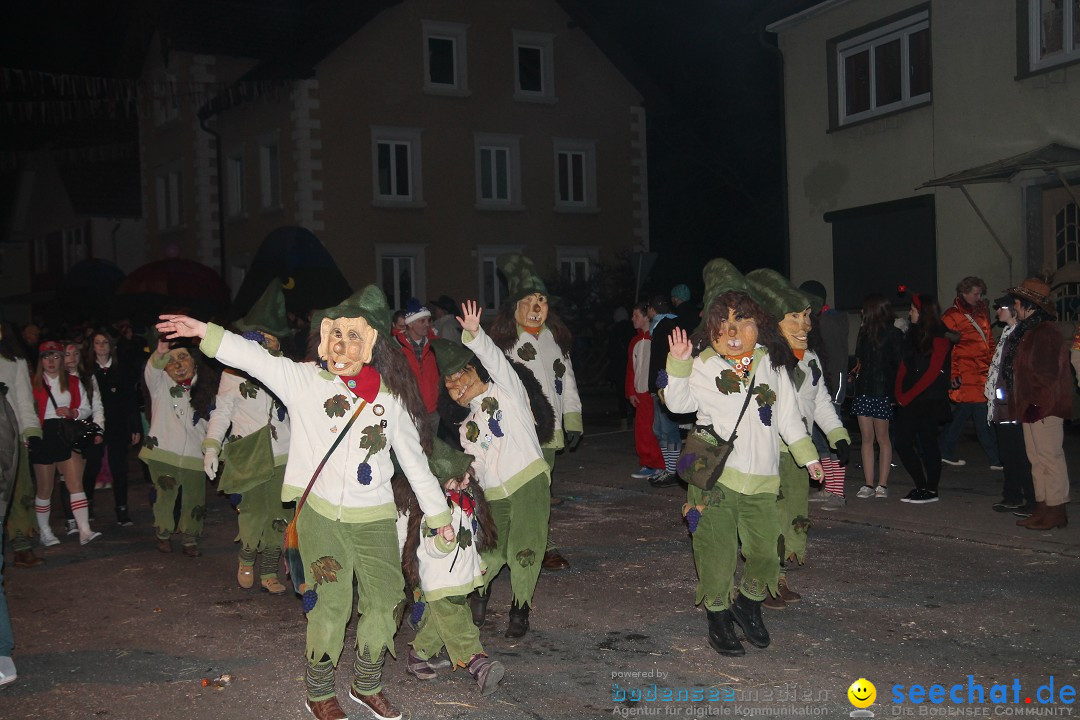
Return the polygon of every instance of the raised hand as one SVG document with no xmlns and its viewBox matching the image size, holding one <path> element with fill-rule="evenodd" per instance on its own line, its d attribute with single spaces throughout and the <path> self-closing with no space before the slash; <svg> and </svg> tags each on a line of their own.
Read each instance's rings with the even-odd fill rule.
<svg viewBox="0 0 1080 720">
<path fill-rule="evenodd" d="M 685 360 L 691 357 L 692 350 L 692 345 L 689 340 L 686 331 L 680 328 L 674 328 L 669 336 L 669 350 L 671 355 L 678 360 Z"/>
<path fill-rule="evenodd" d="M 184 315 L 176 315 L 164 314 L 159 316 L 160 321 L 156 326 L 157 330 L 165 340 L 171 340 L 178 337 L 197 337 L 201 339 L 206 335 L 207 324 Z"/>
<path fill-rule="evenodd" d="M 469 300 L 462 303 L 462 316 L 456 317 L 459 323 L 464 330 L 475 336 L 480 326 L 480 320 L 483 310 L 475 300 Z"/>
</svg>

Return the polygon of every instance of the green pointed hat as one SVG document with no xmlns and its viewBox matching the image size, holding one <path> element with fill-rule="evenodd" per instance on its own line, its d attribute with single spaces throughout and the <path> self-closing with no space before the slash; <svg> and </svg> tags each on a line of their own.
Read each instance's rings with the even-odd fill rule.
<svg viewBox="0 0 1080 720">
<path fill-rule="evenodd" d="M 428 460 L 429 468 L 443 486 L 449 480 L 461 477 L 467 473 L 474 459 L 472 455 L 465 453 L 454 448 L 444 441 L 438 438 L 433 438 L 433 448 Z"/>
<path fill-rule="evenodd" d="M 445 377 L 456 373 L 470 364 L 476 364 L 476 357 L 469 349 L 458 343 L 444 338 L 435 338 L 430 341 L 431 348 L 435 355 L 440 374 Z"/>
<path fill-rule="evenodd" d="M 507 280 L 509 293 L 508 302 L 515 303 L 528 295 L 536 293 L 548 294 L 546 286 L 536 271 L 533 261 L 529 258 L 518 253 L 509 253 L 496 257 L 497 268 L 503 273 Z"/>
<path fill-rule="evenodd" d="M 376 285 L 368 285 L 351 296 L 335 307 L 316 311 L 313 315 L 311 322 L 312 330 L 317 332 L 324 318 L 330 319 L 362 317 L 384 337 L 390 338 L 390 313 L 385 294 Z"/>
<path fill-rule="evenodd" d="M 707 263 L 703 270 L 704 291 L 702 317 L 707 317 L 709 308 L 718 296 L 728 291 L 739 291 L 753 295 L 753 291 L 746 279 L 735 267 L 731 262 L 723 258 L 716 258 Z"/>
<path fill-rule="evenodd" d="M 287 318 L 285 300 L 281 283 L 278 279 L 274 278 L 259 298 L 244 317 L 234 323 L 235 327 L 241 332 L 256 331 L 261 331 L 280 339 L 292 335 Z"/>
<path fill-rule="evenodd" d="M 811 296 L 795 287 L 788 279 L 774 270 L 767 268 L 762 268 L 749 272 L 746 277 L 752 288 L 752 293 L 762 307 L 777 321 L 782 320 L 786 314 L 793 312 L 801 312 L 813 304 Z"/>
</svg>

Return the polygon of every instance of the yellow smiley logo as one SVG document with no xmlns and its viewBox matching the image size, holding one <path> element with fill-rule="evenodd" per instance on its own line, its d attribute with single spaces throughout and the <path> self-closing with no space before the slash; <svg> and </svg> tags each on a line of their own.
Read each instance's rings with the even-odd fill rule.
<svg viewBox="0 0 1080 720">
<path fill-rule="evenodd" d="M 853 706 L 860 709 L 864 709 L 873 704 L 876 698 L 876 688 L 872 683 L 864 678 L 859 678 L 849 687 L 847 695 L 849 700 Z"/>
</svg>

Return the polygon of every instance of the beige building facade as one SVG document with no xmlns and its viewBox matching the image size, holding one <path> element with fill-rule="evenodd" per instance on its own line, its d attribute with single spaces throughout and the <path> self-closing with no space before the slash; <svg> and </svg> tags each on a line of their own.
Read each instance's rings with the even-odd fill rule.
<svg viewBox="0 0 1080 720">
<path fill-rule="evenodd" d="M 151 257 L 189 257 L 219 269 L 235 292 L 258 245 L 275 227 L 301 226 L 317 234 L 353 288 L 377 282 L 397 309 L 413 295 L 425 301 L 444 293 L 462 299 L 474 296 L 493 309 L 504 299 L 493 261 L 499 253 L 515 251 L 531 255 L 544 275 L 585 279 L 595 263 L 648 247 L 646 128 L 641 95 L 555 0 L 409 0 L 388 5 L 341 41 L 309 53 L 299 71 L 283 72 L 281 58 L 240 58 L 190 42 L 151 50 L 142 76 L 149 87 L 192 88 L 142 104 L 143 188 Z"/>
<path fill-rule="evenodd" d="M 1076 319 L 1080 286 L 1071 281 L 1078 261 L 1077 200 L 1080 177 L 1080 53 L 1080 6 L 1049 0 L 828 0 L 767 27 L 777 35 L 784 69 L 788 209 L 792 276 L 796 282 L 811 278 L 822 280 L 841 309 L 856 310 L 870 291 L 892 296 L 900 288 L 937 294 L 945 307 L 952 301 L 957 280 L 972 274 L 986 279 L 991 297 L 1030 274 L 1056 273 L 1063 318 Z"/>
</svg>

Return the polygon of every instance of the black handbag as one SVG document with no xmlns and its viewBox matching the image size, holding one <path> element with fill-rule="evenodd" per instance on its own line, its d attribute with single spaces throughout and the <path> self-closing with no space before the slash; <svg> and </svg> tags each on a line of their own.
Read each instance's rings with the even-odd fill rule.
<svg viewBox="0 0 1080 720">
<path fill-rule="evenodd" d="M 59 426 L 61 437 L 65 443 L 74 450 L 80 452 L 92 445 L 96 436 L 102 435 L 102 428 L 92 421 L 67 418 L 58 418 L 62 421 Z M 49 398 L 55 408 L 58 412 L 58 406 L 52 394 L 48 382 L 42 380 Z"/>
<path fill-rule="evenodd" d="M 737 428 L 748 406 L 756 382 L 752 378 L 743 405 L 731 434 L 727 439 L 721 438 L 711 425 L 705 426 L 696 426 L 688 435 L 676 466 L 678 474 L 685 482 L 703 490 L 711 490 L 717 482 L 723 471 L 737 435 Z"/>
</svg>

